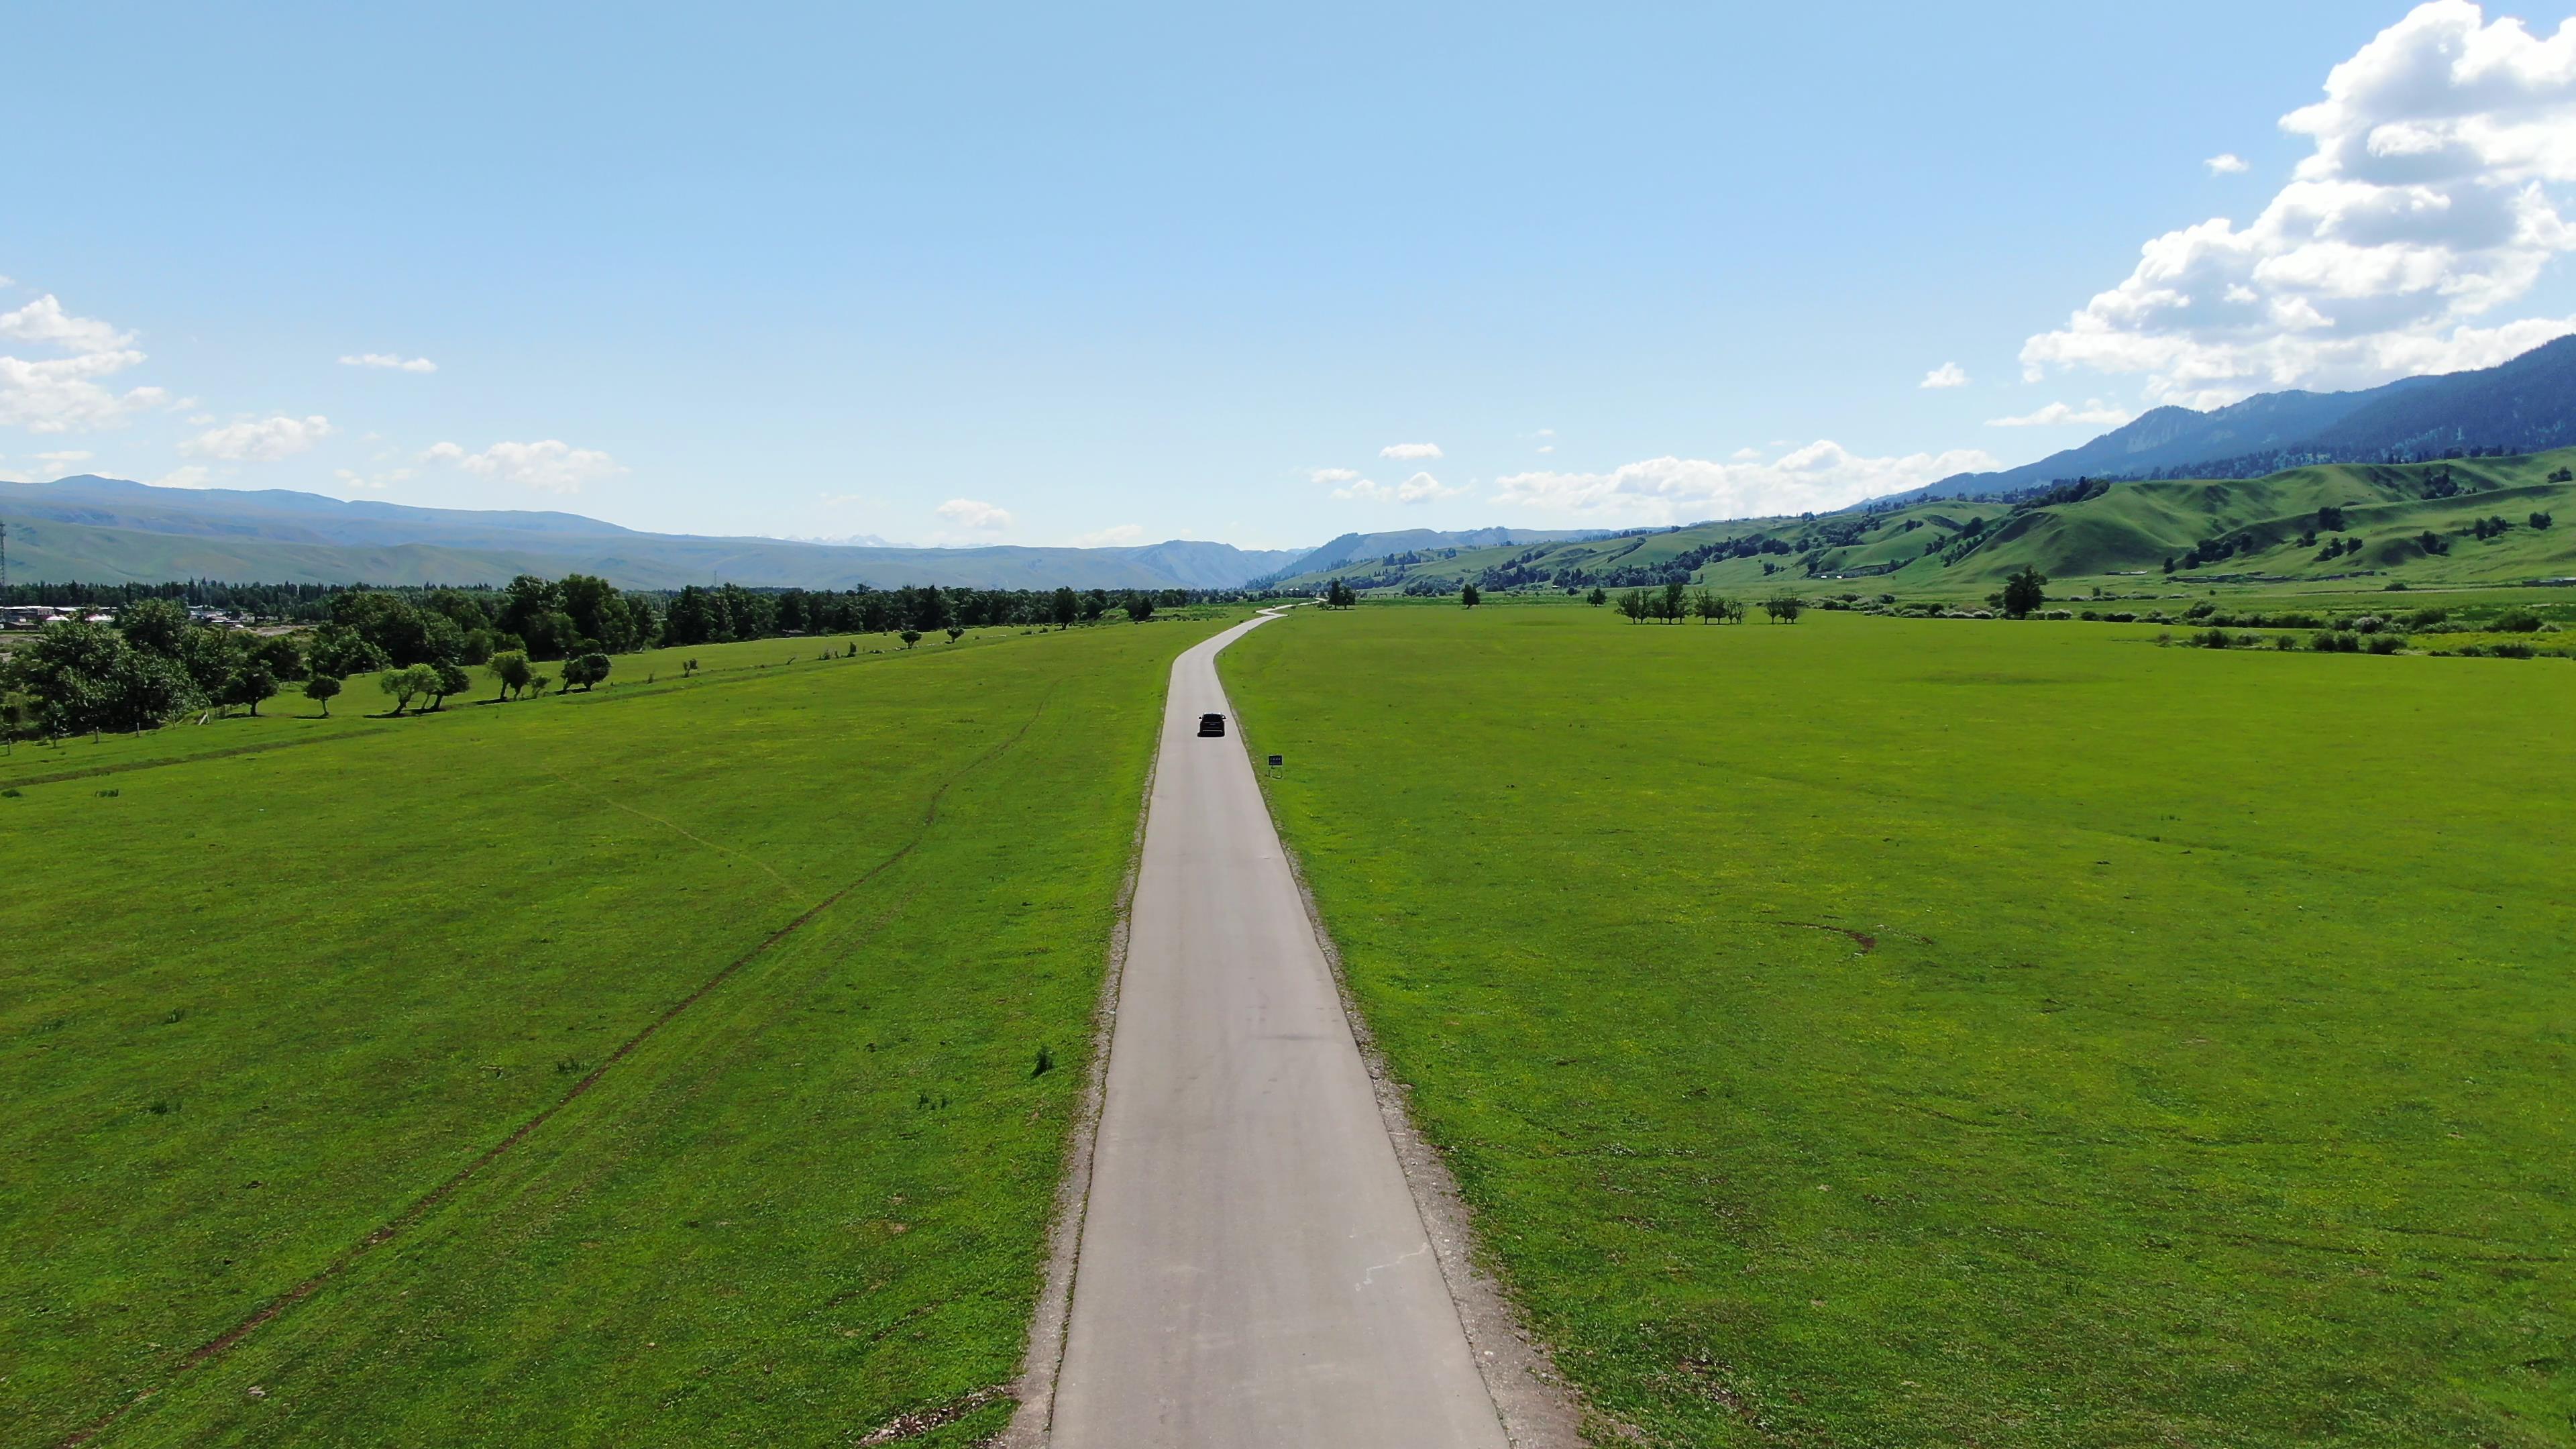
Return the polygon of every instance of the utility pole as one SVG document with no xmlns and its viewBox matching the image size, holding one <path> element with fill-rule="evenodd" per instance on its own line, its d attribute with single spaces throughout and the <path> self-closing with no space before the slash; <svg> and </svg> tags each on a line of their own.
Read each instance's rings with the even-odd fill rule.
<svg viewBox="0 0 2576 1449">
<path fill-rule="evenodd" d="M 7 571 L 6 548 L 7 526 L 4 522 L 0 522 L 0 594 L 4 594 L 8 586 Z"/>
</svg>

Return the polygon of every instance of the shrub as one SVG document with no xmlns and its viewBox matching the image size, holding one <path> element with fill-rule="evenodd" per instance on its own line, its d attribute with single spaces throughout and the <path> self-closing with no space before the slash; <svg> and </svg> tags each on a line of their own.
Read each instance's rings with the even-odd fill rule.
<svg viewBox="0 0 2576 1449">
<path fill-rule="evenodd" d="M 2282 651 L 2296 650 L 2297 642 L 2294 636 L 2286 633 L 2272 635 L 2272 646 L 2275 650 Z"/>
<path fill-rule="evenodd" d="M 2405 621 L 2408 627 L 2418 630 L 2428 629 L 2446 622 L 2448 618 L 2447 610 L 2439 607 L 2429 607 L 2414 611 Z"/>
<path fill-rule="evenodd" d="M 2526 608 L 2511 608 L 2500 614 L 2488 626 L 2493 632 L 2512 633 L 2526 633 L 2537 632 L 2543 622 L 2536 613 Z"/>
<path fill-rule="evenodd" d="M 2086 609 L 2080 612 L 2079 618 L 2083 621 L 2099 621 L 2104 617 L 2098 610 Z"/>
<path fill-rule="evenodd" d="M 2407 641 L 2402 637 L 2394 634 L 2380 633 L 2369 639 L 2367 646 L 2368 652 L 2377 655 L 2394 655 L 2405 647 Z"/>
<path fill-rule="evenodd" d="M 2194 636 L 2192 642 L 2201 647 L 2216 649 L 2227 649 L 2236 641 L 2223 629 L 2211 628 Z"/>
<path fill-rule="evenodd" d="M 2530 659 L 2535 657 L 2536 651 L 2532 645 L 2517 641 L 2499 642 L 2487 646 L 2486 652 L 2491 658 Z"/>
<path fill-rule="evenodd" d="M 2130 623 L 2138 621 L 2138 615 L 2130 611 L 2115 611 L 2104 616 L 2108 622 Z"/>
<path fill-rule="evenodd" d="M 2362 615 L 2351 620 L 2348 627 L 2354 631 L 2366 635 L 2378 633 L 2384 625 L 2384 620 L 2376 616 Z"/>
<path fill-rule="evenodd" d="M 2044 611 L 2039 615 L 2042 619 L 2054 621 L 2068 621 L 2074 618 L 2073 612 L 2065 609 L 2054 609 Z"/>
</svg>

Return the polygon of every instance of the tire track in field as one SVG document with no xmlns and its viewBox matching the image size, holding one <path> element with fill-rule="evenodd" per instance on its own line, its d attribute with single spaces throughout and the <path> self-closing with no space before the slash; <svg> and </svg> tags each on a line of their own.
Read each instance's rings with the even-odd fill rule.
<svg viewBox="0 0 2576 1449">
<path fill-rule="evenodd" d="M 325 1265 L 220 1335 L 187 1354 L 173 1374 L 172 1381 L 225 1354 L 356 1264 L 361 1258 L 419 1222 L 589 1090 L 619 1062 L 742 970 L 848 897 L 908 858 L 938 823 L 940 803 L 955 785 L 1017 746 L 1046 711 L 1057 686 L 1051 683 L 1032 713 L 1013 734 L 964 765 L 934 790 L 912 835 L 898 849 L 721 968 L 614 1049 L 557 1100 L 534 1114 L 494 1145 Z M 147 1389 L 61 1440 L 58 1449 L 76 1449 L 104 1432 L 161 1390 Z"/>
<path fill-rule="evenodd" d="M 793 884 L 760 858 L 704 838 L 670 820 L 653 815 L 579 783 L 564 773 L 549 768 L 548 773 L 568 788 L 591 796 L 602 803 L 668 829 L 711 850 L 726 856 L 743 860 L 767 874 L 784 889 L 793 890 Z"/>
</svg>

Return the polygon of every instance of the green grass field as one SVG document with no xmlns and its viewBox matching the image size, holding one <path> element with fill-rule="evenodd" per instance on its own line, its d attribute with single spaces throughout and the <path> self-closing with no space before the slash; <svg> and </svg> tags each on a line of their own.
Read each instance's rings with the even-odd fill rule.
<svg viewBox="0 0 2576 1449">
<path fill-rule="evenodd" d="M 2563 662 L 2158 649 L 2152 627 L 1811 617 L 1796 626 L 1631 625 L 1600 609 L 1302 609 L 1224 656 L 1248 746 L 1289 760 L 1268 791 L 1344 954 L 1354 994 L 1475 1210 L 1481 1247 L 1596 1406 L 1658 1445 L 2543 1445 L 2576 1443 L 2575 999 L 2569 779 L 2576 777 L 2576 669 Z"/>
<path fill-rule="evenodd" d="M 620 658 L 616 689 L 397 720 L 365 719 L 354 688 L 324 725 L 299 698 L 272 716 L 14 754 L 0 783 L 0 1061 L 0 1442 L 128 1444 L 845 1443 L 901 1413 L 952 1404 L 1015 1373 L 1168 662 L 1212 623 L 1097 628 L 816 664 L 797 640 L 697 649 L 709 673 L 675 684 L 673 663 Z M 966 1443 L 1005 1421 L 999 1400 L 914 1443 Z"/>
</svg>

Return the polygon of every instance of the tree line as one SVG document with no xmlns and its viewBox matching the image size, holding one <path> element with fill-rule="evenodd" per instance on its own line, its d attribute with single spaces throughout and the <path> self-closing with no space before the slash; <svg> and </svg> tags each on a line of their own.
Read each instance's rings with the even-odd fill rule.
<svg viewBox="0 0 2576 1449">
<path fill-rule="evenodd" d="M 500 588 L 334 589 L 305 594 L 301 585 L 232 595 L 180 585 L 105 587 L 123 594 L 112 623 L 54 622 L 0 663 L 0 725 L 9 735 L 58 735 L 150 729 L 189 712 L 257 708 L 292 683 L 327 711 L 344 678 L 375 673 L 396 710 L 431 710 L 470 687 L 469 668 L 488 665 L 506 697 L 549 687 L 589 689 L 608 678 L 613 655 L 644 649 L 817 633 L 896 633 L 910 646 L 928 633 L 1005 625 L 1070 628 L 1114 613 L 1141 623 L 1163 608 L 1229 596 L 1199 591 L 1012 590 L 924 587 L 830 591 L 688 588 L 662 599 L 575 573 L 557 581 L 525 575 Z M 267 635 L 197 622 L 184 601 L 201 595 L 212 608 L 289 605 L 315 628 Z M 95 609 L 107 600 L 95 594 L 59 603 Z M 535 666 L 561 660 L 556 675 Z"/>
</svg>

